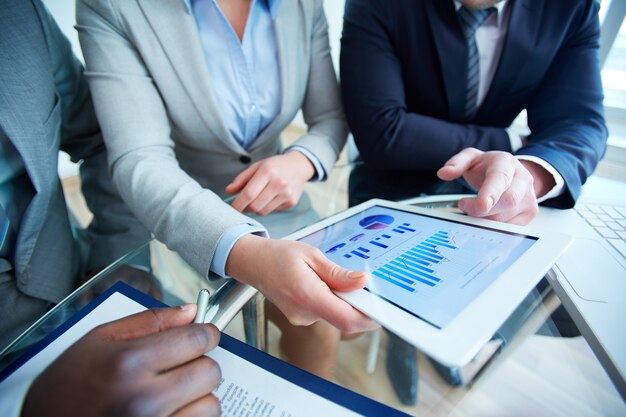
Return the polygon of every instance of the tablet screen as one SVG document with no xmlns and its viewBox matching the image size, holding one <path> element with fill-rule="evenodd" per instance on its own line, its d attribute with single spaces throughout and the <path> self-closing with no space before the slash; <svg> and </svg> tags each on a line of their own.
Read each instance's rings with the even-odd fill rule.
<svg viewBox="0 0 626 417">
<path fill-rule="evenodd" d="M 503 272 L 536 242 L 537 238 L 428 216 L 379 206 L 374 206 L 298 240 L 317 246 L 329 259 L 348 269 L 370 272 L 371 278 L 366 290 L 384 299 L 411 314 L 438 328 L 442 328 L 452 320 Z"/>
</svg>

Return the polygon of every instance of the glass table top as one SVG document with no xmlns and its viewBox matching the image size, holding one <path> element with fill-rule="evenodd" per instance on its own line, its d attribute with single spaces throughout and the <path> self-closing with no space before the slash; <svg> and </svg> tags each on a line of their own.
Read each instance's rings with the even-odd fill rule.
<svg viewBox="0 0 626 417">
<path fill-rule="evenodd" d="M 387 372 L 387 359 L 398 355 L 396 339 L 383 329 L 340 341 L 331 379 L 338 384 L 412 415 L 427 416 L 504 416 L 551 415 L 611 416 L 626 415 L 626 405 L 582 336 L 562 337 L 559 323 L 555 323 L 553 312 L 559 309 L 560 301 L 547 284 L 531 294 L 506 323 L 514 323 L 515 330 L 507 335 L 503 346 L 495 339 L 487 345 L 471 365 L 458 371 L 463 384 L 455 386 L 445 381 L 436 364 L 420 352 L 409 351 L 416 363 L 417 395 L 415 405 L 404 405 L 393 388 L 392 379 L 406 377 Z M 97 275 L 53 309 L 10 346 L 0 357 L 0 369 L 4 367 L 22 351 L 49 333 L 75 312 L 117 281 L 122 280 L 169 305 L 195 302 L 200 289 L 205 288 L 220 292 L 220 316 L 215 318 L 226 333 L 266 350 L 274 356 L 282 357 L 279 327 L 266 320 L 262 297 L 253 290 L 233 280 L 219 279 L 209 280 L 199 275 L 176 254 L 170 251 L 160 242 L 152 241 L 145 244 L 151 249 L 152 273 L 135 270 L 133 260 L 145 247 L 133 251 Z M 278 238 L 347 208 L 351 186 L 349 181 L 354 165 L 340 163 L 325 182 L 307 184 L 304 202 L 289 212 L 257 219 L 267 226 L 272 237 Z M 421 199 L 421 205 L 438 209 L 453 210 L 457 195 L 432 201 Z M 244 315 L 239 311 L 248 300 L 252 300 L 244 309 Z"/>
</svg>

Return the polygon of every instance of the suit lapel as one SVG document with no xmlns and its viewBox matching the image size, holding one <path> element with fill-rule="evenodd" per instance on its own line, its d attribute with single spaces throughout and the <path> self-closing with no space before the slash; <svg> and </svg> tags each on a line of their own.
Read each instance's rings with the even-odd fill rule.
<svg viewBox="0 0 626 417">
<path fill-rule="evenodd" d="M 435 0 L 424 2 L 431 30 L 436 46 L 449 108 L 450 121 L 463 121 L 464 114 L 466 81 L 466 75 L 467 49 L 464 37 L 452 1 Z"/>
<path fill-rule="evenodd" d="M 25 121 L 28 123 L 16 122 L 22 118 L 13 118 L 11 113 L 2 111 L 0 117 L 0 127 L 8 139 L 19 153 L 21 157 L 34 189 L 39 192 L 46 187 L 48 182 L 44 176 L 48 171 L 40 168 L 50 164 L 51 158 L 49 144 L 50 138 L 42 138 L 43 134 L 42 129 L 37 126 L 33 126 L 32 121 Z M 15 101 L 6 103 L 14 108 L 18 108 L 25 103 Z M 57 162 L 56 151 L 54 157 L 54 162 Z M 4 99 L 1 104 L 4 106 Z"/>
<path fill-rule="evenodd" d="M 52 159 L 56 164 L 58 150 L 53 145 L 52 138 L 42 137 L 44 132 L 42 124 L 32 122 L 40 117 L 43 124 L 48 109 L 45 104 L 52 104 L 54 82 L 51 78 L 50 64 L 47 47 L 41 40 L 43 36 L 41 26 L 36 24 L 37 20 L 30 17 L 28 13 L 34 14 L 35 10 L 24 10 L 24 7 L 16 6 L 16 12 L 6 11 L 6 18 L 18 19 L 25 15 L 24 21 L 20 24 L 0 25 L 5 28 L 0 37 L 0 62 L 12 62 L 0 83 L 0 126 L 6 136 L 12 143 L 21 156 L 34 188 L 39 191 L 47 185 L 46 168 Z M 21 52 L 22 48 L 28 48 L 31 53 L 27 55 Z M 18 30 L 10 31 L 11 27 Z"/>
<path fill-rule="evenodd" d="M 481 113 L 488 112 L 495 107 L 499 106 L 503 96 L 518 89 L 519 80 L 523 79 L 525 61 L 522 57 L 528 56 L 530 51 L 535 47 L 537 37 L 539 33 L 539 24 L 541 20 L 544 0 L 518 0 L 507 6 L 513 8 L 510 14 L 506 37 L 497 69 L 488 92 L 476 117 L 480 117 Z"/>
<path fill-rule="evenodd" d="M 193 15 L 189 13 L 183 1 L 161 0 L 139 0 L 139 4 L 160 42 L 165 53 L 174 69 L 178 74 L 186 92 L 208 129 L 234 151 L 238 153 L 244 151 L 229 132 L 222 117 L 214 95 L 203 51 L 198 34 L 197 27 Z"/>
</svg>

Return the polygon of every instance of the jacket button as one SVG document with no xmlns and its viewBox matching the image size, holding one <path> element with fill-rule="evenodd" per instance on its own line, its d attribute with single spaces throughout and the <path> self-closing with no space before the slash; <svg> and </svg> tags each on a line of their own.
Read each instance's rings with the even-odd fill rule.
<svg viewBox="0 0 626 417">
<path fill-rule="evenodd" d="M 251 158 L 249 156 L 243 155 L 239 157 L 239 161 L 243 164 L 249 164 L 251 162 Z"/>
</svg>

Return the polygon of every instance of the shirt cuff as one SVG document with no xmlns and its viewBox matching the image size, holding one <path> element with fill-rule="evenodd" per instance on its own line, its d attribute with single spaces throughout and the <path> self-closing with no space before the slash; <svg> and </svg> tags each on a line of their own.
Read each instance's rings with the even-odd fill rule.
<svg viewBox="0 0 626 417">
<path fill-rule="evenodd" d="M 512 152 L 513 153 L 517 152 L 519 149 L 523 147 L 523 143 L 521 135 L 507 128 L 508 129 L 505 129 L 508 135 Z"/>
<path fill-rule="evenodd" d="M 238 240 L 245 235 L 250 234 L 256 234 L 265 237 L 270 237 L 266 229 L 246 223 L 241 224 L 238 224 L 230 228 L 220 236 L 216 248 L 210 267 L 210 271 L 222 277 L 227 278 L 225 270 L 228 256 L 233 247 Z"/>
<path fill-rule="evenodd" d="M 312 182 L 317 182 L 322 181 L 326 179 L 326 174 L 324 169 L 318 158 L 311 152 L 305 148 L 300 146 L 294 146 L 286 149 L 285 153 L 289 151 L 299 151 L 308 158 L 313 165 L 316 172 L 314 176 L 308 181 Z"/>
<path fill-rule="evenodd" d="M 552 175 L 555 182 L 555 186 L 543 196 L 537 199 L 537 202 L 540 203 L 549 199 L 557 197 L 563 194 L 565 186 L 564 180 L 563 178 L 554 167 L 542 159 L 535 156 L 527 155 L 515 155 L 518 160 L 525 160 L 536 163 L 548 171 Z"/>
</svg>

